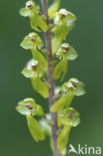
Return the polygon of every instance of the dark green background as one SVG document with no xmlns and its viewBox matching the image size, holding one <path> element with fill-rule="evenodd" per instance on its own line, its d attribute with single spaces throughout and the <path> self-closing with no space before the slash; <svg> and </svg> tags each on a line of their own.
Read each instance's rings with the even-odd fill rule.
<svg viewBox="0 0 103 156">
<path fill-rule="evenodd" d="M 43 155 L 48 156 L 52 156 L 48 141 L 41 142 L 36 144 L 33 140 L 28 131 L 25 118 L 17 113 L 15 110 L 16 103 L 26 97 L 32 97 L 37 98 L 37 102 L 46 108 L 48 107 L 47 102 L 35 93 L 34 92 L 30 84 L 30 81 L 24 78 L 20 73 L 22 69 L 31 56 L 29 51 L 25 51 L 18 46 L 25 35 L 32 31 L 29 25 L 29 20 L 24 18 L 20 17 L 18 13 L 19 8 L 24 7 L 25 0 L 8 0 L 6 1 L 0 1 L 0 156 L 39 156 Z M 85 82 L 86 86 L 87 94 L 81 97 L 76 97 L 72 104 L 72 106 L 80 112 L 81 116 L 81 125 L 76 128 L 73 128 L 70 137 L 70 141 L 76 148 L 78 144 L 85 145 L 83 144 L 88 144 L 88 146 L 103 146 L 103 81 L 103 0 L 62 0 L 62 6 L 71 11 L 75 14 L 78 18 L 75 29 L 71 32 L 68 38 L 69 43 L 70 43 L 78 50 L 79 56 L 77 60 L 69 63 L 69 71 L 65 80 L 67 80 L 71 77 L 76 77 L 81 80 Z"/>
</svg>

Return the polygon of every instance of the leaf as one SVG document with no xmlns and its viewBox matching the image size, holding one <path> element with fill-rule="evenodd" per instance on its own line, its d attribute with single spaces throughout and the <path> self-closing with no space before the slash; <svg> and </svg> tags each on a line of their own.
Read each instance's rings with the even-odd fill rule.
<svg viewBox="0 0 103 156">
<path fill-rule="evenodd" d="M 30 16 L 31 12 L 31 10 L 27 8 L 23 8 L 21 9 L 20 9 L 19 13 L 21 14 L 19 15 L 26 17 Z"/>
<path fill-rule="evenodd" d="M 47 71 L 47 62 L 44 56 L 36 49 L 32 49 L 32 52 L 34 59 L 38 61 L 39 63 L 39 64 L 44 71 Z"/>
<path fill-rule="evenodd" d="M 68 56 L 69 60 L 75 60 L 78 56 L 77 52 L 76 51 L 73 47 L 70 46 L 69 49 Z"/>
<path fill-rule="evenodd" d="M 67 125 L 64 125 L 64 127 L 60 133 L 58 137 L 57 144 L 58 151 L 61 153 L 65 150 L 67 144 L 69 139 L 70 129 L 71 131 L 71 127 L 68 123 Z"/>
<path fill-rule="evenodd" d="M 48 92 L 48 88 L 46 84 L 39 78 L 35 77 L 34 77 L 30 80 L 32 81 L 32 85 L 35 91 L 36 91 L 45 98 L 47 98 L 49 94 Z"/>
<path fill-rule="evenodd" d="M 59 100 L 55 102 L 51 108 L 51 112 L 56 112 L 60 110 L 61 110 L 65 109 L 63 108 L 70 105 L 73 99 L 74 95 L 74 93 L 73 95 L 72 93 L 68 95 L 60 98 Z"/>
<path fill-rule="evenodd" d="M 66 60 L 61 60 L 56 66 L 54 69 L 53 74 L 54 81 L 55 80 L 59 79 L 62 73 L 63 73 L 62 77 L 61 78 L 61 82 L 63 80 L 67 71 L 68 64 L 68 60 L 64 59 Z"/>
<path fill-rule="evenodd" d="M 31 116 L 27 115 L 26 118 L 27 116 L 27 122 L 29 130 L 34 140 L 38 142 L 40 140 L 44 140 L 45 138 L 45 137 L 41 128 L 38 122 Z"/>
<path fill-rule="evenodd" d="M 58 10 L 60 6 L 60 0 L 54 0 L 53 4 L 49 7 L 48 12 L 49 18 L 51 19 L 55 14 Z"/>
</svg>

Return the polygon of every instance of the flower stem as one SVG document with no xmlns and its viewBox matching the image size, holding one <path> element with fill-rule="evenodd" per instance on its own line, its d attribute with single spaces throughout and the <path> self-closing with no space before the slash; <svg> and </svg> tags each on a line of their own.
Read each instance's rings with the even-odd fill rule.
<svg viewBox="0 0 103 156">
<path fill-rule="evenodd" d="M 52 75 L 53 74 L 52 59 L 52 54 L 51 39 L 51 30 L 50 32 L 49 28 L 45 34 L 46 47 L 49 53 L 47 60 L 48 58 L 48 81 L 50 85 L 49 92 L 49 107 L 51 108 L 54 102 L 54 83 Z M 54 156 L 62 156 L 58 153 L 57 146 L 57 132 L 58 128 L 57 121 L 57 114 L 55 113 L 51 113 L 52 121 L 53 119 L 52 134 L 52 138 L 54 147 L 54 151 L 52 152 L 54 152 Z M 48 10 L 48 5 L 47 0 L 42 0 L 42 5 L 44 13 L 44 14 L 46 17 L 46 22 L 49 27 L 49 23 Z"/>
</svg>

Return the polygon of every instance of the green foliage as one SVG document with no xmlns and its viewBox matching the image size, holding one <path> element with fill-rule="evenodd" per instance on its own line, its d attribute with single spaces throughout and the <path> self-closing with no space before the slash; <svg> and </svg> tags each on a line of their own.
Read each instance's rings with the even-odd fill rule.
<svg viewBox="0 0 103 156">
<path fill-rule="evenodd" d="M 74 97 L 84 95 L 86 92 L 84 88 L 86 86 L 82 82 L 75 78 L 71 78 L 61 86 L 55 88 L 54 103 L 50 109 L 50 113 L 45 115 L 43 108 L 38 104 L 37 104 L 35 100 L 31 98 L 27 98 L 19 102 L 16 109 L 20 114 L 25 116 L 27 120 L 27 124 L 31 134 L 35 141 L 45 140 L 45 136 L 49 136 L 51 144 L 52 149 L 54 149 L 53 145 L 52 134 L 52 127 L 55 121 L 52 117 L 52 112 L 57 114 L 57 121 L 58 127 L 57 132 L 58 136 L 57 143 L 57 148 L 59 152 L 62 156 L 66 155 L 66 148 L 69 138 L 70 132 L 72 127 L 78 126 L 80 122 L 79 113 L 75 109 L 71 107 L 72 102 Z M 65 76 L 68 71 L 68 65 L 69 61 L 75 60 L 78 56 L 77 51 L 68 43 L 64 42 L 71 29 L 74 27 L 74 23 L 76 20 L 76 16 L 72 13 L 66 10 L 67 9 L 62 9 L 58 10 L 60 6 L 60 0 L 55 0 L 50 6 L 48 10 L 49 22 L 51 24 L 47 24 L 46 17 L 42 13 L 40 8 L 35 2 L 31 1 L 27 1 L 25 7 L 20 10 L 20 15 L 25 17 L 29 17 L 30 21 L 31 28 L 38 32 L 44 32 L 51 33 L 51 39 L 52 53 L 53 55 L 51 64 L 54 69 L 51 69 L 53 81 L 60 79 L 62 82 Z M 48 65 L 50 60 L 49 57 L 50 57 L 48 49 L 44 49 L 44 42 L 41 38 L 36 32 L 32 32 L 27 35 L 26 36 L 21 43 L 20 46 L 26 50 L 31 50 L 32 59 L 28 61 L 21 73 L 25 78 L 29 78 L 31 81 L 33 89 L 45 99 L 49 97 L 51 83 L 49 84 L 47 80 L 48 74 Z M 34 116 L 38 116 L 39 118 L 35 119 Z"/>
</svg>

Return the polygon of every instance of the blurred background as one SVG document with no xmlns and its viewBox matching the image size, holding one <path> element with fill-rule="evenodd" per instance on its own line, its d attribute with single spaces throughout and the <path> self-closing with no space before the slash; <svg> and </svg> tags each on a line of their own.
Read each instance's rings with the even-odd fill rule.
<svg viewBox="0 0 103 156">
<path fill-rule="evenodd" d="M 39 156 L 43 155 L 48 156 L 52 156 L 50 148 L 48 139 L 40 143 L 35 143 L 30 135 L 27 127 L 25 118 L 16 112 L 15 108 L 18 101 L 23 99 L 27 97 L 32 97 L 37 99 L 36 101 L 42 105 L 47 111 L 48 107 L 47 101 L 43 100 L 39 95 L 34 92 L 32 88 L 29 80 L 24 78 L 20 73 L 22 69 L 26 63 L 31 57 L 30 51 L 26 51 L 22 49 L 19 45 L 25 35 L 26 35 L 33 30 L 30 29 L 29 20 L 19 16 L 18 12 L 20 8 L 24 6 L 26 0 L 10 0 L 6 1 L 0 1 L 0 61 L 0 155 L 5 156 Z M 78 59 L 74 61 L 69 63 L 69 71 L 66 77 L 65 76 L 65 81 L 72 77 L 75 77 L 84 82 L 86 85 L 87 95 L 80 97 L 76 97 L 72 104 L 72 106 L 80 112 L 81 116 L 81 124 L 76 128 L 72 128 L 70 139 L 70 143 L 77 147 L 78 144 L 92 146 L 103 146 L 103 94 L 103 30 L 103 0 L 62 0 L 61 8 L 62 6 L 74 13 L 78 18 L 76 23 L 76 27 L 72 31 L 68 37 L 68 42 L 78 51 L 79 55 Z M 40 0 L 36 0 L 36 2 L 40 2 Z"/>
</svg>

